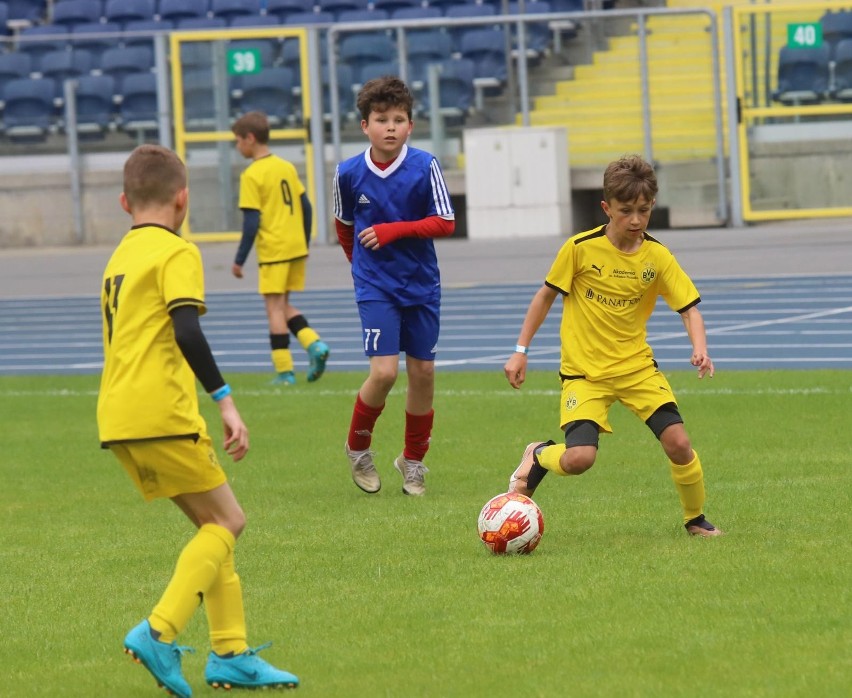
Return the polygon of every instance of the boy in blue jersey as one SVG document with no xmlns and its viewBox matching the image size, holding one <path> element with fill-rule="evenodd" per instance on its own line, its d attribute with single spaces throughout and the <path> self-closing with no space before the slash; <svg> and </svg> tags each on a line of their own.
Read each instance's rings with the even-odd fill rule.
<svg viewBox="0 0 852 698">
<path fill-rule="evenodd" d="M 454 212 L 439 163 L 431 154 L 405 144 L 413 129 L 411 94 L 402 80 L 391 75 L 368 81 L 358 94 L 357 105 L 362 118 L 361 127 L 371 145 L 365 152 L 338 164 L 333 182 L 333 203 L 338 239 L 351 265 L 357 303 L 362 324 L 365 355 L 370 359 L 370 372 L 357 395 L 345 448 L 355 484 L 367 493 L 379 492 L 381 485 L 370 448 L 373 429 L 398 375 L 400 352 L 405 352 L 408 378 L 404 449 L 393 465 L 403 476 L 403 493 L 416 496 L 425 494 L 425 467 L 422 461 L 429 447 L 433 423 L 434 365 L 439 332 L 440 276 L 433 239 L 454 233 Z"/>
</svg>

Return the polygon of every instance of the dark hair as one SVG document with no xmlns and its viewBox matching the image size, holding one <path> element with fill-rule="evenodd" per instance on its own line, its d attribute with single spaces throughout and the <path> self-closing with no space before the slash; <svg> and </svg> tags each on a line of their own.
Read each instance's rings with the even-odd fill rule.
<svg viewBox="0 0 852 698">
<path fill-rule="evenodd" d="M 124 165 L 123 176 L 123 191 L 131 207 L 170 203 L 178 191 L 187 186 L 186 168 L 175 152 L 159 145 L 145 144 L 134 149 Z"/>
<path fill-rule="evenodd" d="M 234 122 L 231 129 L 235 135 L 244 138 L 250 134 L 254 135 L 257 142 L 261 144 L 268 143 L 270 130 L 267 115 L 261 111 L 252 111 L 246 113 Z"/>
<path fill-rule="evenodd" d="M 371 112 L 384 112 L 392 108 L 404 110 L 407 114 L 410 121 L 412 119 L 413 99 L 411 93 L 405 83 L 393 74 L 373 79 L 364 84 L 357 97 L 357 107 L 364 121 L 368 121 Z"/>
<path fill-rule="evenodd" d="M 608 202 L 614 199 L 623 202 L 633 202 L 641 196 L 649 202 L 654 200 L 658 191 L 657 179 L 653 167 L 639 155 L 628 155 L 610 163 L 604 172 L 603 187 L 604 200 Z"/>
</svg>

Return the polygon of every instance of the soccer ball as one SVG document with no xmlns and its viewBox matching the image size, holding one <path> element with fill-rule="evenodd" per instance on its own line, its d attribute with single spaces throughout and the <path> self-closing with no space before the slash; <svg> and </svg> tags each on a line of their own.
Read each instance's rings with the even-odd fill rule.
<svg viewBox="0 0 852 698">
<path fill-rule="evenodd" d="M 505 554 L 509 553 L 526 554 L 531 553 L 537 546 L 545 529 L 542 513 L 534 501 L 525 495 L 509 492 L 494 497 L 486 503 L 479 514 L 478 527 L 480 538 L 493 554 Z"/>
</svg>

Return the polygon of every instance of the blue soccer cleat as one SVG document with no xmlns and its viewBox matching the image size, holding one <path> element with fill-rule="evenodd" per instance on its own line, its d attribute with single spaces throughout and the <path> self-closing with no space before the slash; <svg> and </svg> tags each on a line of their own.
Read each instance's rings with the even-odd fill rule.
<svg viewBox="0 0 852 698">
<path fill-rule="evenodd" d="M 295 385 L 296 381 L 295 375 L 293 371 L 285 371 L 283 372 L 279 372 L 275 378 L 271 381 L 271 385 L 281 385 L 285 386 Z"/>
<path fill-rule="evenodd" d="M 703 514 L 686 522 L 685 527 L 688 533 L 693 536 L 706 537 L 722 536 L 724 532 L 717 528 L 707 520 Z"/>
<path fill-rule="evenodd" d="M 307 349 L 310 361 L 310 365 L 307 374 L 307 378 L 308 382 L 313 382 L 319 379 L 323 375 L 330 352 L 328 345 L 321 340 L 315 340 Z"/>
<path fill-rule="evenodd" d="M 264 660 L 258 657 L 257 653 L 272 643 L 267 643 L 254 649 L 250 648 L 241 654 L 224 657 L 211 652 L 209 656 L 205 671 L 205 681 L 214 688 L 223 688 L 227 690 L 234 688 L 296 688 L 299 684 L 299 678 L 290 673 L 276 668 Z"/>
<path fill-rule="evenodd" d="M 191 688 L 182 675 L 181 664 L 181 655 L 187 652 L 194 652 L 192 648 L 178 646 L 175 642 L 169 643 L 161 642 L 153 637 L 150 625 L 147 619 L 141 622 L 130 631 L 125 638 L 124 643 L 125 652 L 133 658 L 137 663 L 141 663 L 154 677 L 159 685 L 165 688 L 167 692 L 182 698 L 191 698 L 192 692 Z"/>
</svg>

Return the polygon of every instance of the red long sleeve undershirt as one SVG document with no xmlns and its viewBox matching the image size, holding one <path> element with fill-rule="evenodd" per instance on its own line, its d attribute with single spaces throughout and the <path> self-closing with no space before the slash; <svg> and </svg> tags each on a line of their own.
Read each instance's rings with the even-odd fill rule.
<svg viewBox="0 0 852 698">
<path fill-rule="evenodd" d="M 402 221 L 377 224 L 373 226 L 381 247 L 404 237 L 431 238 L 449 237 L 454 231 L 454 221 L 445 219 L 438 216 L 431 216 L 415 221 Z M 347 258 L 351 263 L 355 237 L 354 226 L 335 219 L 335 225 L 338 239 Z"/>
</svg>

